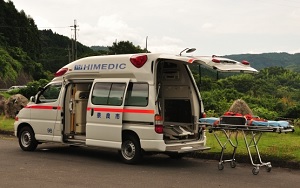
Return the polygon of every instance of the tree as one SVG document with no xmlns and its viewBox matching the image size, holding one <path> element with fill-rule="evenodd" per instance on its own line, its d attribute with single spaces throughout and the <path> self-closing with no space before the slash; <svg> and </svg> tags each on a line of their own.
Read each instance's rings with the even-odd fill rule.
<svg viewBox="0 0 300 188">
<path fill-rule="evenodd" d="M 134 46 L 132 42 L 126 41 L 121 41 L 117 43 L 115 41 L 112 46 L 107 48 L 109 49 L 108 54 L 112 55 L 115 54 L 129 54 L 140 53 L 147 52 L 147 50 L 145 49 L 141 49 L 141 47 L 139 46 Z"/>
</svg>

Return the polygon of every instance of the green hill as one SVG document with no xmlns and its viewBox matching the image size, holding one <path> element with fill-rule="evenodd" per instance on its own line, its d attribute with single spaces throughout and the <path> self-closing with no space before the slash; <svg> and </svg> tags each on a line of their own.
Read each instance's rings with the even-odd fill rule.
<svg viewBox="0 0 300 188">
<path fill-rule="evenodd" d="M 62 67 L 72 61 L 72 50 L 71 52 L 72 44 L 72 40 L 69 38 L 65 36 L 57 34 L 58 33 L 53 33 L 52 30 L 41 30 L 43 31 L 39 31 L 41 42 L 41 51 L 42 51 L 39 59 L 38 60 L 43 66 L 44 69 L 51 72 L 52 73 L 54 73 Z M 81 43 L 77 42 L 77 58 L 79 58 L 94 54 L 95 52 L 90 48 L 81 44 Z"/>
<path fill-rule="evenodd" d="M 228 55 L 224 57 L 226 57 L 240 61 L 245 60 L 249 61 L 253 67 L 259 70 L 263 69 L 267 67 L 275 67 L 273 66 L 286 68 L 293 71 L 300 72 L 300 53 L 292 54 L 285 53 L 281 52 L 283 53 L 273 53 L 253 54 L 248 54 Z"/>
</svg>

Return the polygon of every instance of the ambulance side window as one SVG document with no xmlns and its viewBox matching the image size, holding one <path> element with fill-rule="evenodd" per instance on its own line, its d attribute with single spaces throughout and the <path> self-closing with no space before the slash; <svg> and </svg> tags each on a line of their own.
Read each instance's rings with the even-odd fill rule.
<svg viewBox="0 0 300 188">
<path fill-rule="evenodd" d="M 47 86 L 47 88 L 43 91 L 42 91 L 38 97 L 38 103 L 46 103 L 53 102 L 57 101 L 62 85 L 60 84 L 55 84 Z"/>
<path fill-rule="evenodd" d="M 125 104 L 125 106 L 140 106 L 144 107 L 148 105 L 148 97 L 149 93 L 148 84 L 146 83 L 134 83 L 130 82 L 128 88 L 126 95 Z"/>
<path fill-rule="evenodd" d="M 118 106 L 122 105 L 124 92 L 126 87 L 126 84 L 124 83 L 97 83 L 94 85 L 91 102 L 95 105 L 113 105 Z"/>
</svg>

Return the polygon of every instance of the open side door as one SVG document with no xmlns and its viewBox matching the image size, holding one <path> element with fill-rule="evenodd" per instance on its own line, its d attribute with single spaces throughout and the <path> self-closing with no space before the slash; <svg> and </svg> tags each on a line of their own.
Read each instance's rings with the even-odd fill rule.
<svg viewBox="0 0 300 188">
<path fill-rule="evenodd" d="M 124 101 L 129 81 L 129 79 L 113 78 L 107 79 L 95 79 L 91 90 L 87 108 L 86 140 L 86 144 L 90 145 L 106 147 L 115 148 L 121 148 L 122 138 L 122 126 L 124 106 Z"/>
</svg>

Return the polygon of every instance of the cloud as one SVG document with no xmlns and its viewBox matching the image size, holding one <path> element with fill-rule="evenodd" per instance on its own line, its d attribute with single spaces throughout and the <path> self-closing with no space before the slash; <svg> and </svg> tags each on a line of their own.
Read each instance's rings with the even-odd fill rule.
<svg viewBox="0 0 300 188">
<path fill-rule="evenodd" d="M 175 53 L 175 54 L 179 53 L 182 49 L 183 42 L 182 40 L 178 38 L 174 38 L 166 36 L 160 37 L 151 37 L 151 35 L 148 39 L 148 50 L 155 53 L 155 52 L 168 53 Z"/>
<path fill-rule="evenodd" d="M 93 25 L 90 23 L 84 23 L 80 24 L 80 35 L 85 37 L 81 39 L 83 43 L 89 46 L 94 45 L 108 46 L 112 45 L 113 42 L 118 41 L 128 40 L 131 42 L 135 43 L 139 43 L 142 37 L 140 36 L 139 32 L 141 29 L 137 27 L 133 27 L 129 26 L 126 22 L 122 20 L 121 16 L 120 16 L 116 14 L 112 14 L 112 15 L 103 16 L 99 17 L 98 22 Z"/>
<path fill-rule="evenodd" d="M 211 23 L 204 23 L 202 26 L 202 28 L 207 29 L 209 29 L 213 27 L 213 24 Z"/>
<path fill-rule="evenodd" d="M 97 45 L 110 46 L 113 42 L 118 41 L 127 40 L 144 48 L 147 35 L 148 37 L 148 49 L 152 52 L 165 52 L 178 54 L 184 47 L 196 47 L 198 52 L 202 54 L 211 54 L 215 53 L 224 54 L 229 54 L 245 52 L 271 52 L 277 49 L 281 49 L 287 52 L 298 52 L 300 40 L 300 4 L 294 0 L 283 2 L 278 0 L 250 1 L 237 1 L 233 3 L 232 0 L 224 0 L 220 1 L 216 0 L 209 1 L 201 0 L 191 0 L 187 2 L 182 0 L 144 0 L 146 1 L 134 0 L 127 1 L 119 0 L 113 0 L 109 2 L 102 0 L 90 0 L 86 1 L 74 0 L 25 0 L 12 0 L 19 11 L 24 10 L 27 15 L 31 15 L 40 29 L 46 27 L 57 33 L 70 37 L 75 34 L 70 27 L 73 23 L 73 19 L 77 19 L 79 27 L 78 36 L 78 41 L 87 46 Z"/>
</svg>

